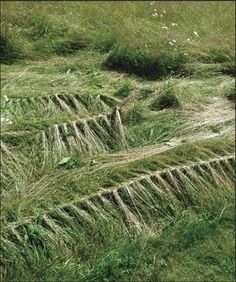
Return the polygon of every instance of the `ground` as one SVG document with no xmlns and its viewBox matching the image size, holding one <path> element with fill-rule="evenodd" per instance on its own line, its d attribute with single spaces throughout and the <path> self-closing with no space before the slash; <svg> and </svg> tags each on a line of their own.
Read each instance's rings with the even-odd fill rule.
<svg viewBox="0 0 236 282">
<path fill-rule="evenodd" d="M 215 11 L 222 14 L 222 18 L 211 18 L 222 40 L 228 48 L 212 51 L 212 23 L 208 20 L 193 34 L 195 42 L 192 47 L 180 45 L 176 56 L 169 50 L 160 56 L 157 50 L 168 38 L 159 31 L 153 31 L 148 52 L 140 44 L 149 39 L 145 33 L 146 28 L 179 27 L 181 15 L 174 14 L 175 4 L 160 3 L 164 20 L 148 14 L 157 5 L 153 2 L 137 4 L 117 4 L 121 12 L 95 4 L 98 15 L 92 17 L 86 4 L 71 4 L 68 9 L 74 20 L 72 24 L 64 14 L 66 5 L 60 3 L 55 10 L 47 3 L 53 15 L 58 15 L 53 26 L 43 5 L 38 15 L 29 20 L 32 3 L 22 5 L 7 3 L 2 9 L 8 9 L 3 19 L 8 31 L 4 31 L 1 36 L 8 39 L 1 68 L 1 166 L 2 174 L 1 205 L 1 277 L 3 281 L 234 281 L 235 272 L 234 223 L 234 185 L 235 143 L 234 138 L 235 116 L 235 79 L 231 70 L 233 53 L 232 30 L 227 30 L 227 17 L 232 21 L 229 4 L 214 4 Z M 186 24 L 185 29 L 177 29 L 178 41 L 199 25 L 196 10 L 202 20 L 208 15 L 211 3 L 206 3 L 203 11 L 196 3 L 190 8 L 181 5 L 182 19 Z M 125 31 L 133 20 L 132 29 L 141 36 L 131 42 L 127 36 L 119 37 L 115 31 L 122 23 Z M 106 20 L 111 21 L 114 33 L 105 38 Z M 21 40 L 24 44 L 17 57 L 12 48 L 18 47 Z M 182 61 L 182 51 L 188 52 L 190 59 Z M 78 23 L 81 27 L 80 37 L 74 37 Z M 153 37 L 158 35 L 161 39 L 157 46 Z M 95 31 L 87 27 L 102 25 Z M 193 14 L 192 22 L 187 18 L 188 13 Z M 138 31 L 137 26 L 144 26 L 142 32 Z M 126 15 L 126 20 L 120 18 L 120 14 Z M 116 20 L 112 21 L 108 9 Z M 76 8 L 81 17 L 76 17 Z M 198 40 L 198 33 L 204 38 Z M 60 23 L 60 19 L 64 24 L 64 30 Z"/>
</svg>

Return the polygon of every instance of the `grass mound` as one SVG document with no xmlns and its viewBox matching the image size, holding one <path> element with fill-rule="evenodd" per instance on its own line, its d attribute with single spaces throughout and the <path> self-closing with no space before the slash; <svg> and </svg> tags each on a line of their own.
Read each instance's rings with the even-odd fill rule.
<svg viewBox="0 0 236 282">
<path fill-rule="evenodd" d="M 149 106 L 150 109 L 156 111 L 157 111 L 170 108 L 177 108 L 181 106 L 181 105 L 177 97 L 176 97 L 174 89 L 172 84 L 168 83 L 167 83 L 160 92 L 160 94 Z"/>
<path fill-rule="evenodd" d="M 224 67 L 222 69 L 222 73 L 228 75 L 233 76 L 231 77 L 235 77 L 235 63 L 231 62 L 232 63 L 226 63 Z"/>
<path fill-rule="evenodd" d="M 8 38 L 2 35 L 0 37 L 0 63 L 4 63 L 7 64 L 12 63 L 21 57 L 22 57 L 22 53 L 20 49 L 13 44 Z"/>
<path fill-rule="evenodd" d="M 159 54 L 155 54 L 140 48 L 132 48 L 116 45 L 110 52 L 104 64 L 107 68 L 111 69 L 115 69 L 121 71 L 151 79 L 160 78 L 172 74 L 180 74 L 183 68 L 183 65 L 186 61 L 184 54 L 180 52 L 174 52 L 167 49 L 164 53 L 162 50 Z"/>
<path fill-rule="evenodd" d="M 176 108 L 180 106 L 179 100 L 172 94 L 166 94 L 159 96 L 150 106 L 150 108 L 153 110 L 162 110 L 168 108 Z"/>
</svg>

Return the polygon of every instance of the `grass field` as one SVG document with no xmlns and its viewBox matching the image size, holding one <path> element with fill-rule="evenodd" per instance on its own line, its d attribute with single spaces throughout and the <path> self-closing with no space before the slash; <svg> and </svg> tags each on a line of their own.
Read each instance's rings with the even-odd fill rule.
<svg viewBox="0 0 236 282">
<path fill-rule="evenodd" d="M 235 270 L 235 111 L 235 3 L 230 1 L 182 2 L 174 1 L 60 2 L 6 1 L 1 3 L 1 229 L 1 281 L 110 281 L 234 281 Z"/>
</svg>

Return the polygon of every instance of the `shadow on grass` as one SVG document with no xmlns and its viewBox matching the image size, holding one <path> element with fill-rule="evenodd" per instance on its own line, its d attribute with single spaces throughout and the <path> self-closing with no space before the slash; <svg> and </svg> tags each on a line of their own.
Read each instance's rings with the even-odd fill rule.
<svg viewBox="0 0 236 282">
<path fill-rule="evenodd" d="M 153 80 L 165 77 L 169 75 L 174 75 L 181 74 L 183 70 L 183 66 L 186 61 L 186 58 L 182 52 L 176 52 L 169 50 L 162 51 L 158 54 L 154 54 L 148 51 L 138 48 L 134 49 L 122 46 L 117 45 L 110 51 L 104 63 L 104 68 L 117 70 L 119 71 L 123 71 L 130 74 L 134 74 L 149 80 Z"/>
</svg>

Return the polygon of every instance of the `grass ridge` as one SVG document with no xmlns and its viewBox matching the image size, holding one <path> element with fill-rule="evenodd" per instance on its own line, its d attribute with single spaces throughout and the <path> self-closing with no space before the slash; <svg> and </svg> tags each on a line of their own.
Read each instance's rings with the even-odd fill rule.
<svg viewBox="0 0 236 282">
<path fill-rule="evenodd" d="M 40 215 L 26 219 L 22 222 L 11 223 L 7 226 L 3 226 L 3 230 L 11 229 L 26 224 L 39 217 L 50 216 L 50 213 L 54 215 L 57 210 L 63 210 L 68 207 L 76 205 L 77 206 L 81 205 L 82 209 L 83 210 L 84 204 L 90 207 L 93 212 L 102 217 L 102 210 L 93 205 L 99 199 L 108 203 L 110 201 L 126 213 L 127 220 L 134 221 L 133 217 L 129 211 L 124 199 L 121 199 L 122 191 L 126 191 L 129 194 L 124 194 L 126 197 L 134 192 L 134 195 L 139 192 L 146 189 L 146 196 L 150 193 L 153 188 L 159 193 L 162 193 L 160 188 L 170 190 L 179 201 L 188 201 L 187 188 L 180 191 L 181 181 L 183 181 L 182 185 L 187 185 L 192 182 L 192 189 L 196 189 L 193 183 L 197 184 L 197 188 L 202 189 L 201 192 L 210 187 L 212 188 L 217 186 L 219 189 L 222 184 L 230 190 L 233 186 L 234 178 L 234 171 L 235 157 L 234 153 L 229 155 L 223 156 L 204 161 L 201 160 L 197 162 L 185 165 L 176 166 L 161 170 L 137 177 L 129 181 L 123 183 L 116 187 L 100 190 L 100 191 L 77 200 L 72 201 L 68 203 L 57 206 Z M 80 214 L 84 214 L 89 217 L 87 208 Z M 149 189 L 145 188 L 144 184 L 149 184 Z M 181 195 L 187 199 L 177 198 Z M 143 201 L 141 197 L 138 196 L 139 200 Z M 154 197 L 152 204 L 156 201 Z M 140 215 L 139 211 L 135 212 Z M 134 191 L 138 188 L 138 192 Z M 156 194 L 152 194 L 153 197 Z M 188 203 L 192 204 L 191 201 Z"/>
</svg>

